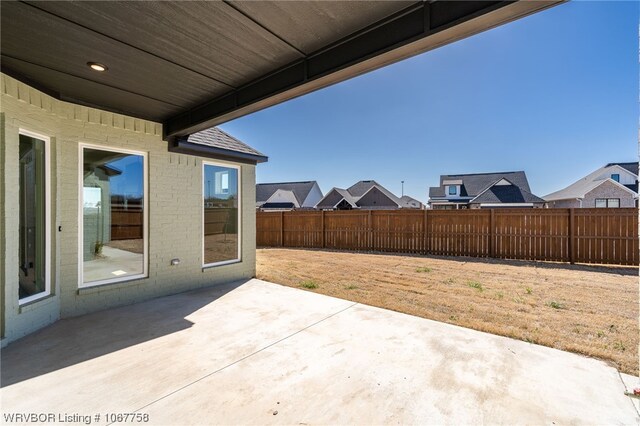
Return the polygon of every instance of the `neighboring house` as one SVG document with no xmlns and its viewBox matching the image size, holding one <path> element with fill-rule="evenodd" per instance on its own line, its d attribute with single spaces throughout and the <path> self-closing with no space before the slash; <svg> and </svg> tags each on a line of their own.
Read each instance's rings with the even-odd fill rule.
<svg viewBox="0 0 640 426">
<path fill-rule="evenodd" d="M 0 188 L 0 229 L 4 239 L 0 267 L 2 346 L 59 319 L 216 284 L 255 277 L 255 169 L 257 163 L 267 161 L 265 156 L 215 127 L 193 134 L 177 142 L 178 152 L 167 150 L 161 124 L 59 100 L 2 73 L 0 136 Z"/>
<path fill-rule="evenodd" d="M 400 198 L 396 196 L 385 188 L 373 180 L 363 180 L 346 189 L 336 188 L 332 188 L 316 205 L 316 209 L 327 210 L 341 210 L 362 209 L 379 210 L 402 209 L 412 209 L 421 208 L 422 204 L 418 201 L 412 198 L 407 196 Z"/>
<path fill-rule="evenodd" d="M 404 204 L 410 208 L 420 209 L 424 209 L 424 204 L 418 200 L 406 195 L 403 195 L 400 199 Z"/>
<path fill-rule="evenodd" d="M 627 163 L 609 163 L 563 189 L 552 193 L 544 197 L 549 207 L 566 208 L 576 208 L 633 207 L 638 205 L 638 162 L 629 162 Z"/>
<path fill-rule="evenodd" d="M 440 175 L 440 186 L 429 188 L 429 206 L 433 209 L 457 209 L 480 208 L 541 208 L 545 206 L 545 201 L 530 192 L 528 180 L 524 171 L 509 172 L 445 175 Z"/>
<path fill-rule="evenodd" d="M 262 210 L 288 210 L 304 208 L 313 208 L 322 199 L 323 195 L 316 181 L 304 181 L 302 182 L 264 183 L 256 185 L 256 207 Z"/>
</svg>

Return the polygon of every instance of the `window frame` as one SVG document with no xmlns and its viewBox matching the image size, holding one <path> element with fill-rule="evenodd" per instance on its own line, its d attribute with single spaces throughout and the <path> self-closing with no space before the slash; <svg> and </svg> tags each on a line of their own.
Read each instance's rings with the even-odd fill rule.
<svg viewBox="0 0 640 426">
<path fill-rule="evenodd" d="M 78 289 L 82 289 L 149 278 L 149 201 L 148 156 L 147 152 L 86 143 L 79 143 L 78 172 L 78 256 Z M 143 157 L 143 195 L 144 199 L 143 206 L 144 210 L 143 215 L 143 245 L 144 249 L 143 258 L 143 272 L 139 274 L 93 281 L 85 283 L 83 273 L 84 261 L 83 257 L 84 249 L 84 237 L 83 202 L 84 175 L 83 177 L 84 163 L 84 150 L 88 148 L 96 150 L 134 155 L 138 155 Z"/>
<path fill-rule="evenodd" d="M 620 174 L 618 173 L 613 173 L 615 174 L 611 174 L 611 179 L 615 181 L 616 182 L 620 183 Z"/>
<path fill-rule="evenodd" d="M 597 208 L 606 208 L 607 206 L 607 199 L 605 198 L 596 198 L 594 202 L 594 207 Z M 604 206 L 598 206 L 598 201 L 604 202 Z"/>
<path fill-rule="evenodd" d="M 620 208 L 620 202 L 621 202 L 620 198 L 607 198 L 606 200 L 606 204 L 607 208 Z M 613 200 L 617 201 L 618 205 L 614 207 L 610 206 L 609 203 L 610 201 L 614 201 Z"/>
<path fill-rule="evenodd" d="M 45 278 L 45 291 L 20 299 L 18 293 L 18 306 L 20 306 L 44 299 L 52 295 L 51 286 L 51 277 L 52 273 L 51 268 L 51 187 L 51 158 L 50 153 L 51 137 L 25 129 L 19 127 L 18 132 L 18 137 L 21 135 L 44 141 L 45 161 L 44 167 L 45 181 L 45 186 L 44 190 L 45 196 L 44 208 L 45 212 L 45 228 L 43 234 L 45 238 L 45 254 L 44 258 Z"/>
<path fill-rule="evenodd" d="M 202 269 L 212 268 L 242 262 L 242 238 L 243 234 L 242 225 L 242 211 L 243 207 L 242 198 L 242 186 L 241 165 L 207 160 L 202 160 L 201 177 L 201 226 L 201 241 Z M 238 234 L 238 243 L 237 258 L 213 263 L 205 263 L 205 176 L 205 169 L 206 165 L 235 169 L 237 173 L 238 180 L 237 185 L 237 197 L 238 203 L 237 214 L 238 226 L 237 224 Z"/>
<path fill-rule="evenodd" d="M 458 190 L 457 185 L 448 185 L 448 190 L 447 194 L 450 196 L 452 195 L 456 195 L 458 194 Z M 453 194 L 451 191 L 453 187 Z"/>
</svg>

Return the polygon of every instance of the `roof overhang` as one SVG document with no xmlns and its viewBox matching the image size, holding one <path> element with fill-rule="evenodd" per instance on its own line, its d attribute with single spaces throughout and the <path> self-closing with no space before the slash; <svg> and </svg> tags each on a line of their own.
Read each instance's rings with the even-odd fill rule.
<svg viewBox="0 0 640 426">
<path fill-rule="evenodd" d="M 169 142 L 169 151 L 172 152 L 191 155 L 208 158 L 223 160 L 240 163 L 256 165 L 256 164 L 268 161 L 268 157 L 215 147 L 189 142 L 186 136 L 179 138 L 172 138 Z"/>
<path fill-rule="evenodd" d="M 409 57 L 456 41 L 558 4 L 563 0 L 521 1 L 464 1 L 288 2 L 282 1 L 248 2 L 227 0 L 218 2 L 1 2 L 1 70 L 7 74 L 60 99 L 162 123 L 165 139 L 176 139 L 336 83 Z M 86 66 L 91 61 L 103 63 L 108 66 L 107 72 L 97 73 Z"/>
</svg>

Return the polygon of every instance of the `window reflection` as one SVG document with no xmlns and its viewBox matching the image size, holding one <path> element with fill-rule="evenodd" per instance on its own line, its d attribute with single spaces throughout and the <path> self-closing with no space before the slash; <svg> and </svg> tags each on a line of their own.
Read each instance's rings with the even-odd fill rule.
<svg viewBox="0 0 640 426">
<path fill-rule="evenodd" d="M 240 260 L 239 227 L 239 210 L 238 169 L 210 164 L 204 164 L 204 190 L 204 264 L 209 265 Z"/>
<path fill-rule="evenodd" d="M 84 148 L 82 201 L 83 215 L 83 283 L 91 283 L 116 280 L 145 274 L 144 254 L 146 249 L 144 215 L 144 157 L 141 155 L 90 148 Z"/>
</svg>

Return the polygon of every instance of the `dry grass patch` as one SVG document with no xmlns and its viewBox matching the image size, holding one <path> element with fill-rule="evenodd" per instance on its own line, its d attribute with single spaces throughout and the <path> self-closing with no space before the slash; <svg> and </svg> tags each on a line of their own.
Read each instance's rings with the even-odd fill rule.
<svg viewBox="0 0 640 426">
<path fill-rule="evenodd" d="M 257 253 L 257 276 L 261 279 L 298 288 L 308 288 L 316 292 L 410 314 L 578 353 L 608 361 L 625 373 L 638 375 L 638 285 L 637 268 L 598 267 L 470 258 L 455 258 L 352 253 L 314 250 L 274 249 L 259 249 Z M 301 286 L 310 281 L 314 286 Z"/>
</svg>

